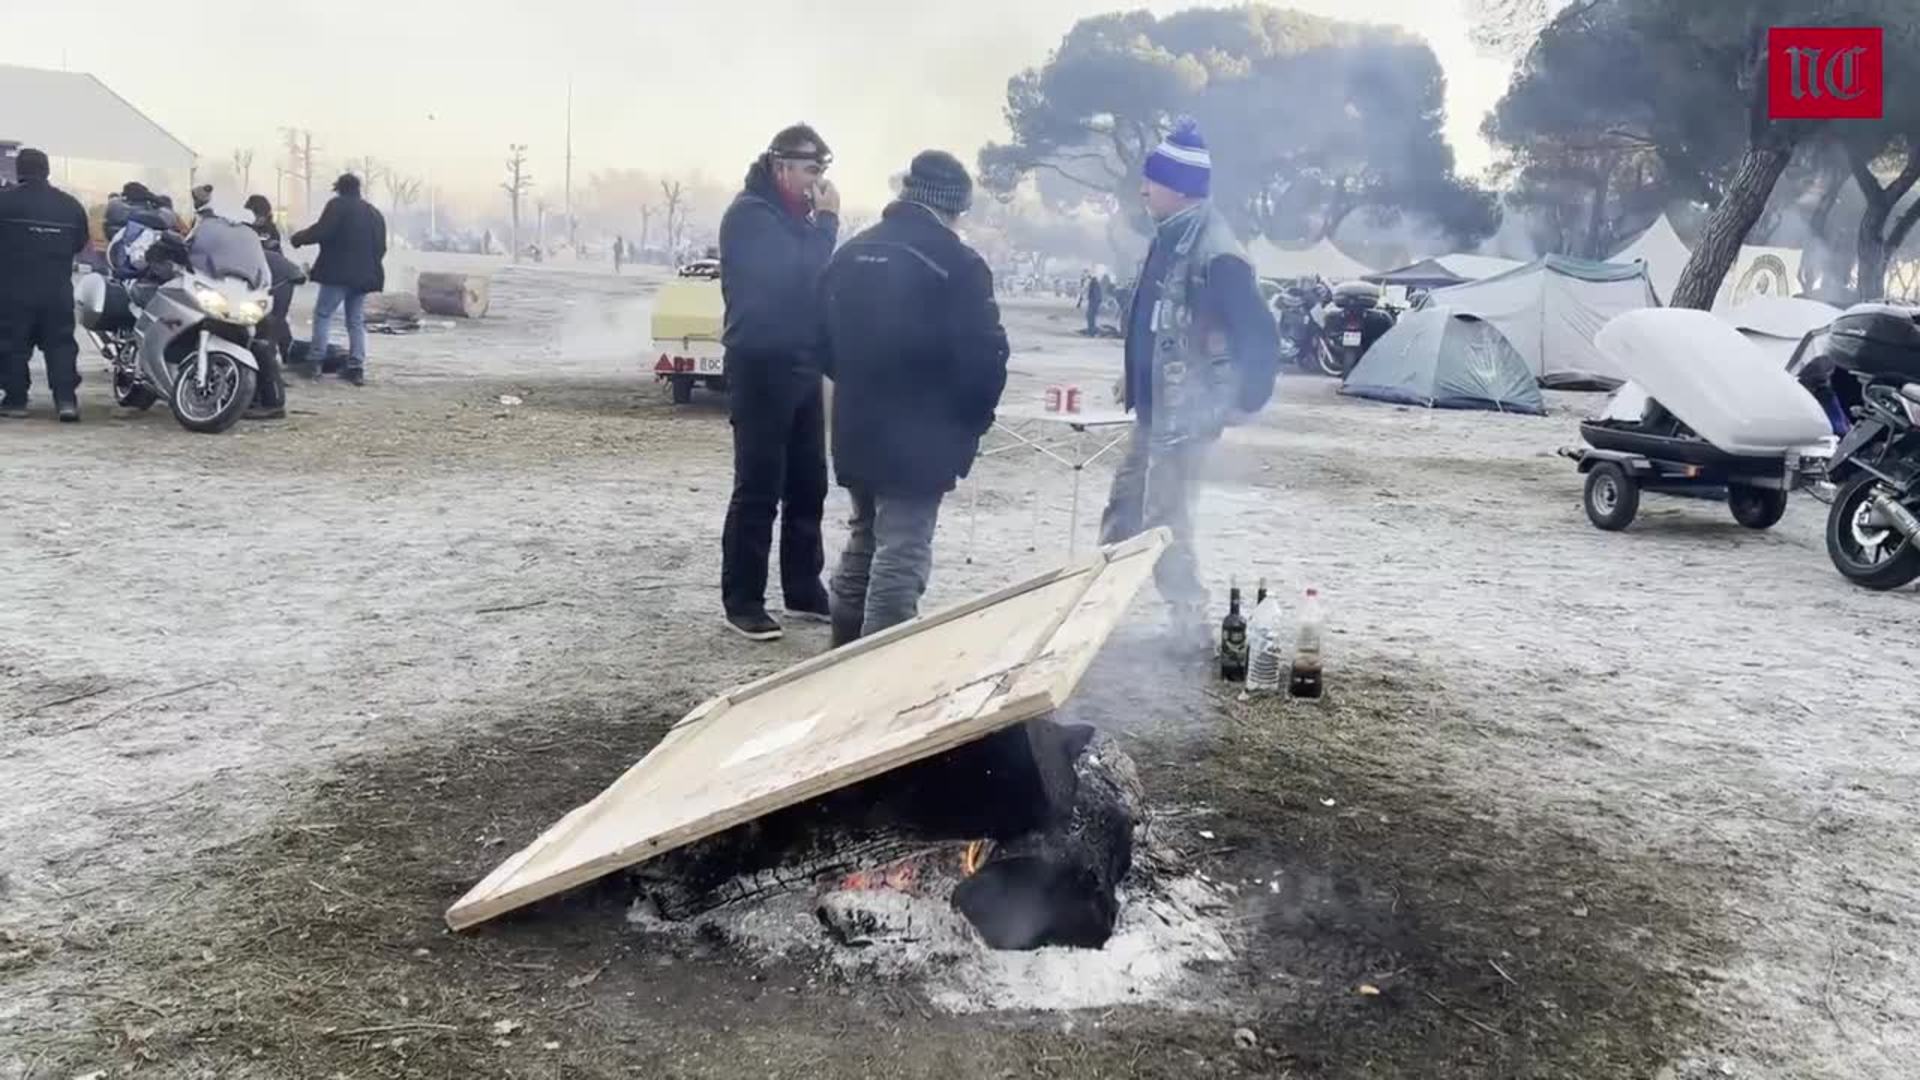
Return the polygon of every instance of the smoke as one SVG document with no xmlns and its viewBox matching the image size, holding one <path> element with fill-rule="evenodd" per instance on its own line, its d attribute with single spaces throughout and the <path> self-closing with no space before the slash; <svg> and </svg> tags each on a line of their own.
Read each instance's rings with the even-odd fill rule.
<svg viewBox="0 0 1920 1080">
<path fill-rule="evenodd" d="M 1501 225 L 1495 234 L 1482 243 L 1476 253 L 1530 262 L 1549 252 L 1542 249 L 1539 238 L 1546 225 L 1538 211 L 1508 204 L 1504 209 Z"/>
<path fill-rule="evenodd" d="M 1455 253 L 1459 248 L 1450 233 L 1431 218 L 1415 213 L 1400 211 L 1377 212 L 1362 210 L 1349 215 L 1340 225 L 1333 238 L 1336 245 L 1369 265 L 1382 268 L 1401 266 L 1428 257 Z"/>
<path fill-rule="evenodd" d="M 566 316 L 557 333 L 557 354 L 572 360 L 629 360 L 651 340 L 652 302 L 646 299 L 616 301 L 595 296 L 592 301 L 575 304 Z"/>
</svg>

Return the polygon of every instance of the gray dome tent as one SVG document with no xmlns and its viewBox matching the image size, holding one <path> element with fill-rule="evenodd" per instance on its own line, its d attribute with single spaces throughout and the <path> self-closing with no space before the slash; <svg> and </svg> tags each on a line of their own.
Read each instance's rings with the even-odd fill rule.
<svg viewBox="0 0 1920 1080">
<path fill-rule="evenodd" d="M 1351 396 L 1429 407 L 1475 409 L 1543 415 L 1546 409 L 1531 367 L 1494 325 L 1446 306 L 1434 306 L 1407 313 L 1366 352 L 1340 391 Z"/>
</svg>

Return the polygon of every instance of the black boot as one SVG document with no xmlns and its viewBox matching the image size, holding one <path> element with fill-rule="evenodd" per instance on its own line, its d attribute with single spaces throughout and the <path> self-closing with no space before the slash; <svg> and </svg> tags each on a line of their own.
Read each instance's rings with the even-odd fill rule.
<svg viewBox="0 0 1920 1080">
<path fill-rule="evenodd" d="M 72 396 L 56 397 L 56 411 L 59 421 L 63 423 L 75 423 L 80 421 L 81 417 L 80 410 L 76 398 Z"/>
</svg>

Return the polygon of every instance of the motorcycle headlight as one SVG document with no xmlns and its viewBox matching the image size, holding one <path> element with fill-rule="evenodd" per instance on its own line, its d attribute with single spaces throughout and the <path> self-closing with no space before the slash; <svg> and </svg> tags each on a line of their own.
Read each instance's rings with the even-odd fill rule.
<svg viewBox="0 0 1920 1080">
<path fill-rule="evenodd" d="M 218 291 L 204 288 L 195 288 L 194 293 L 196 301 L 207 314 L 217 316 L 225 316 L 229 310 L 229 304 L 227 298 Z"/>
<path fill-rule="evenodd" d="M 228 317 L 234 322 L 243 325 L 251 325 L 256 324 L 264 319 L 268 313 L 268 306 L 265 302 L 256 300 L 248 300 L 233 306 L 232 310 Z"/>
</svg>

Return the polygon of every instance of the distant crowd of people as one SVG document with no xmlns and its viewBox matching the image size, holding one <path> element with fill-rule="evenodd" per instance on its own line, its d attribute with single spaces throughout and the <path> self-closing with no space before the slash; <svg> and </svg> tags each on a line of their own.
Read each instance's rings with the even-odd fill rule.
<svg viewBox="0 0 1920 1080">
<path fill-rule="evenodd" d="M 192 215 L 178 214 L 170 197 L 133 181 L 109 198 L 105 213 L 106 251 L 91 251 L 88 217 L 80 201 L 52 185 L 47 154 L 27 147 L 16 158 L 17 183 L 0 188 L 0 418 L 29 416 L 30 358 L 36 351 L 42 356 L 56 416 L 65 423 L 81 419 L 73 282 L 76 265 L 88 264 L 124 283 L 165 284 L 185 265 L 196 223 L 215 215 L 210 185 L 194 188 Z M 360 178 L 350 173 L 339 176 L 318 221 L 286 238 L 292 248 L 316 247 L 320 250 L 309 272 L 286 258 L 270 201 L 262 194 L 249 195 L 243 204 L 273 276 L 272 307 L 257 333 L 270 347 L 264 355 L 251 417 L 284 417 L 285 389 L 280 373 L 283 364 L 311 378 L 322 378 L 334 317 L 345 310 L 347 352 L 339 376 L 352 385 L 364 384 L 368 347 L 364 307 L 366 295 L 383 291 L 387 232 L 383 215 L 362 196 Z M 293 288 L 308 278 L 320 286 L 305 352 L 296 355 L 288 318 Z"/>
<path fill-rule="evenodd" d="M 754 641 L 778 639 L 784 631 L 766 607 L 774 524 L 779 520 L 779 573 L 785 612 L 792 618 L 829 622 L 836 647 L 913 618 L 931 576 L 935 528 L 943 499 L 970 472 L 999 405 L 1010 352 L 990 269 L 956 232 L 973 199 L 973 178 L 952 154 L 930 149 L 914 157 L 881 221 L 837 248 L 839 198 L 827 174 L 832 155 L 817 130 L 802 124 L 779 132 L 753 165 L 719 229 L 725 358 L 733 433 L 734 481 L 722 536 L 722 603 L 727 626 Z M 1140 195 L 1157 228 L 1133 292 L 1120 306 L 1126 348 L 1116 398 L 1136 418 L 1130 444 L 1118 468 L 1102 522 L 1103 544 L 1165 526 L 1175 539 L 1155 571 L 1180 633 L 1201 648 L 1212 645 L 1206 598 L 1193 548 L 1191 510 L 1203 463 L 1224 429 L 1263 407 L 1274 389 L 1277 330 L 1233 230 L 1210 202 L 1211 156 L 1196 126 L 1185 121 L 1146 158 Z M 828 586 L 821 532 L 831 444 L 831 472 L 852 497 L 851 534 Z M 1081 299 L 1093 316 L 1112 293 L 1110 280 L 1090 277 Z M 832 431 L 823 418 L 822 377 L 834 380 Z"/>
</svg>

